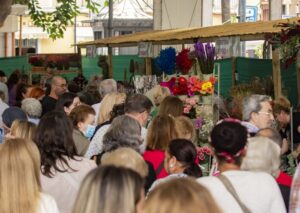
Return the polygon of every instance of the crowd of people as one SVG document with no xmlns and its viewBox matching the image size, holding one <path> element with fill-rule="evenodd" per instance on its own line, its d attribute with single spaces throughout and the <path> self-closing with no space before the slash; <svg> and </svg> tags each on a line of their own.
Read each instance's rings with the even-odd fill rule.
<svg viewBox="0 0 300 213">
<path fill-rule="evenodd" d="M 231 118 L 220 119 L 212 129 L 209 139 L 213 155 L 211 175 L 204 177 L 199 162 L 196 140 L 197 136 L 192 120 L 183 114 L 184 105 L 181 99 L 171 95 L 167 88 L 155 87 L 152 93 L 146 95 L 126 92 L 113 78 L 90 83 L 84 88 L 76 88 L 76 84 L 68 83 L 62 76 L 54 76 L 47 80 L 48 84 L 44 87 L 29 85 L 26 78 L 16 71 L 7 80 L 4 72 L 0 70 L 0 123 L 2 132 L 0 148 L 0 212 L 81 213 L 127 213 L 210 212 L 214 213 L 225 212 L 300 212 L 300 166 L 293 177 L 287 174 L 287 166 L 284 162 L 284 156 L 289 152 L 294 154 L 296 160 L 299 148 L 292 149 L 290 143 L 290 103 L 283 97 L 273 101 L 268 96 L 255 94 L 245 98 L 243 105 L 243 121 Z"/>
</svg>

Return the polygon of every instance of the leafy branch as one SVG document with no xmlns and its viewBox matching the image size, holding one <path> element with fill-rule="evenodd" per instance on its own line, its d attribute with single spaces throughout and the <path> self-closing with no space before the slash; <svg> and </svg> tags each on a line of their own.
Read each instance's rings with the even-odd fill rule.
<svg viewBox="0 0 300 213">
<path fill-rule="evenodd" d="M 49 37 L 54 40 L 59 38 L 63 38 L 64 32 L 68 26 L 74 24 L 74 18 L 80 13 L 79 8 L 76 4 L 76 0 L 58 0 L 58 5 L 53 12 L 43 12 L 38 1 L 39 0 L 14 0 L 13 3 L 16 4 L 20 4 L 27 5 L 29 10 L 29 14 L 35 25 L 41 28 L 48 33 Z M 87 3 L 86 7 L 93 13 L 97 13 L 100 5 L 92 0 L 85 0 Z"/>
</svg>

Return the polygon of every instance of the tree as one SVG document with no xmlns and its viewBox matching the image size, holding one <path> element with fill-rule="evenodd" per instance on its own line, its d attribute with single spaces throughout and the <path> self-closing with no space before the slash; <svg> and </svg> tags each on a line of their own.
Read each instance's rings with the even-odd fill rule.
<svg viewBox="0 0 300 213">
<path fill-rule="evenodd" d="M 18 4 L 27 5 L 29 10 L 29 14 L 35 25 L 42 28 L 46 32 L 50 35 L 48 36 L 53 39 L 62 38 L 66 29 L 67 25 L 73 24 L 74 17 L 79 14 L 79 9 L 76 4 L 76 0 L 57 0 L 58 4 L 55 11 L 47 13 L 41 10 L 38 0 L 0 0 L 0 5 L 5 7 L 0 9 L 0 25 L 1 27 L 6 17 L 9 13 L 11 4 Z M 97 13 L 100 5 L 92 0 L 85 0 L 87 3 L 87 8 L 91 10 L 92 13 Z"/>
<path fill-rule="evenodd" d="M 2 26 L 6 18 L 9 14 L 10 13 L 12 0 L 0 0 L 1 9 L 0 12 L 0 27 Z"/>
</svg>

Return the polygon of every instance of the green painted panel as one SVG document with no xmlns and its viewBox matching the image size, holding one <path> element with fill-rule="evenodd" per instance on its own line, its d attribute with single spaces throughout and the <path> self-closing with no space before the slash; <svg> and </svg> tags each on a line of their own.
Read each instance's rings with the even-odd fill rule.
<svg viewBox="0 0 300 213">
<path fill-rule="evenodd" d="M 22 73 L 27 74 L 28 74 L 29 66 L 27 58 L 27 56 L 23 56 L 19 57 L 16 57 L 0 58 L 0 70 L 3 70 L 8 77 L 13 71 L 14 71 L 17 69 L 21 71 Z"/>
<path fill-rule="evenodd" d="M 132 59 L 137 62 L 138 62 L 140 68 L 144 66 L 144 59 L 139 57 L 136 55 L 123 55 L 121 56 L 114 56 L 112 57 L 113 69 L 113 78 L 117 80 L 124 80 L 124 71 L 126 68 L 127 72 L 127 78 L 128 80 L 130 75 L 129 72 L 130 60 Z M 98 59 L 98 57 L 93 58 L 87 57 L 82 57 L 83 71 L 84 76 L 88 79 L 95 75 L 101 75 L 102 73 L 102 69 L 97 65 Z"/>
<path fill-rule="evenodd" d="M 218 60 L 215 62 L 220 64 L 220 75 L 219 79 L 220 89 L 220 95 L 225 98 L 227 98 L 229 95 L 230 88 L 232 87 L 232 59 L 228 58 L 230 59 L 226 59 Z"/>
</svg>

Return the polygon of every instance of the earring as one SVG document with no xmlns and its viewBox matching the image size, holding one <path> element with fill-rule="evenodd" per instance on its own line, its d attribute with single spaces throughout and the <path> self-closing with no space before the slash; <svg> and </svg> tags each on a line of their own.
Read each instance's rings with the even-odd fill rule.
<svg viewBox="0 0 300 213">
<path fill-rule="evenodd" d="M 174 164 L 170 164 L 170 168 L 174 167 Z"/>
</svg>

